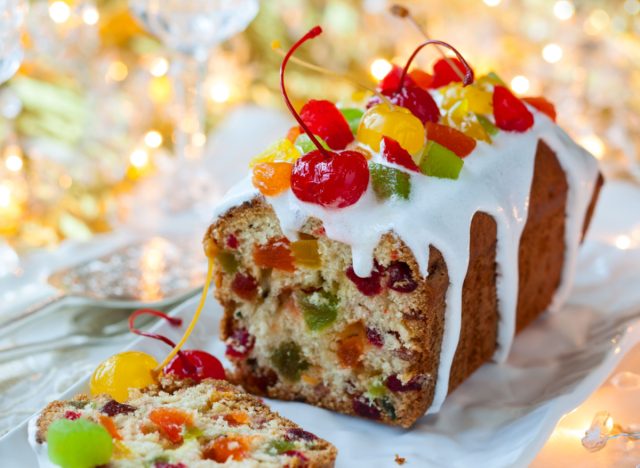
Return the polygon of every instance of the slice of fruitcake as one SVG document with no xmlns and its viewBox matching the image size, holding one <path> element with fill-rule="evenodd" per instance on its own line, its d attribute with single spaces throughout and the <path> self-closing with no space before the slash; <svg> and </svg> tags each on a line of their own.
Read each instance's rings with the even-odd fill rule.
<svg viewBox="0 0 640 468">
<path fill-rule="evenodd" d="M 297 114 L 288 97 L 283 76 L 288 62 L 297 47 L 322 32 L 316 26 L 286 53 L 281 67 L 281 88 L 286 103 L 297 122 L 288 135 L 251 162 L 251 175 L 231 190 L 216 210 L 215 219 L 204 239 L 205 249 L 215 262 L 216 296 L 225 310 L 220 332 L 236 369 L 233 378 L 251 391 L 278 398 L 296 400 L 408 428 L 426 411 L 437 412 L 446 396 L 486 361 L 505 359 L 515 335 L 548 308 L 562 303 L 570 287 L 578 249 L 602 184 L 596 160 L 576 144 L 555 124 L 555 108 L 543 98 L 518 99 L 494 73 L 477 78 L 461 54 L 436 61 L 432 74 L 408 68 L 417 52 L 428 43 L 453 48 L 439 41 L 425 41 L 403 68 L 394 67 L 378 86 L 375 96 L 355 107 L 341 109 L 329 101 L 310 100 Z"/>
<path fill-rule="evenodd" d="M 159 385 L 133 391 L 126 402 L 120 403 L 105 395 L 90 397 L 81 394 L 69 401 L 55 401 L 49 404 L 30 426 L 32 443 L 43 458 L 48 457 L 50 463 L 41 463 L 41 466 L 57 465 L 70 468 L 91 466 L 173 468 L 193 468 L 219 465 L 245 467 L 330 467 L 334 465 L 337 450 L 329 443 L 272 412 L 261 401 L 225 381 L 208 379 L 196 384 L 187 380 L 163 379 Z"/>
</svg>

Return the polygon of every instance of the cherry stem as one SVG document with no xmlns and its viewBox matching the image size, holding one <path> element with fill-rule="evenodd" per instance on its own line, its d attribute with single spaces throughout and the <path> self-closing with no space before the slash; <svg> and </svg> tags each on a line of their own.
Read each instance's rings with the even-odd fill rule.
<svg viewBox="0 0 640 468">
<path fill-rule="evenodd" d="M 316 26 L 310 30 L 295 43 L 294 44 L 285 55 L 280 68 L 280 84 L 282 93 L 286 104 L 289 110 L 295 119 L 316 147 L 325 157 L 330 158 L 331 156 L 330 152 L 325 149 L 309 129 L 291 103 L 287 93 L 284 80 L 286 67 L 291 57 L 300 46 L 309 40 L 314 38 L 323 32 L 321 26 Z"/>
<path fill-rule="evenodd" d="M 423 35 L 425 39 L 430 40 L 430 37 L 425 28 L 419 24 L 408 8 L 404 6 L 395 4 L 390 7 L 390 11 L 393 15 L 403 19 L 408 19 L 417 30 Z M 439 53 L 444 58 L 460 79 L 464 81 L 464 76 L 452 60 L 444 52 L 441 47 L 437 46 L 436 47 Z"/>
<path fill-rule="evenodd" d="M 135 322 L 136 318 L 142 315 L 151 315 L 165 319 L 173 326 L 178 326 L 182 325 L 182 319 L 170 316 L 158 310 L 145 308 L 146 309 L 139 309 L 133 312 L 130 316 L 128 322 L 130 332 L 131 332 L 137 335 L 159 340 L 171 347 L 175 347 L 175 343 L 167 337 L 162 335 L 141 330 L 135 327 Z M 182 352 L 178 350 L 178 354 L 186 368 L 190 371 L 196 372 L 195 368 Z"/>
<path fill-rule="evenodd" d="M 445 47 L 454 52 L 457 57 L 465 68 L 465 73 L 462 79 L 464 87 L 470 84 L 473 82 L 473 71 L 467 62 L 455 47 L 443 41 L 430 39 L 419 45 L 414 51 L 406 63 L 401 76 L 398 88 L 398 93 L 402 90 L 408 70 L 412 62 L 419 52 L 426 46 L 432 44 Z M 454 62 L 453 67 L 454 71 L 458 69 L 456 64 Z"/>
</svg>

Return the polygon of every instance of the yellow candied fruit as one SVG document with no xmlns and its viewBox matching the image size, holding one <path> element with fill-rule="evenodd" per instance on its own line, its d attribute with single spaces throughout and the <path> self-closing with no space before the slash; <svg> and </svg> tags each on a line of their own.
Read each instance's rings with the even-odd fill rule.
<svg viewBox="0 0 640 468">
<path fill-rule="evenodd" d="M 133 452 L 128 448 L 126 444 L 119 440 L 113 440 L 114 444 L 113 459 L 117 460 L 130 459 L 133 457 Z"/>
<path fill-rule="evenodd" d="M 284 162 L 288 162 L 292 163 L 302 156 L 300 152 L 294 145 L 293 142 L 286 138 L 280 140 L 273 144 L 263 152 L 258 155 L 251 160 L 249 166 L 253 168 L 256 164 L 277 161 Z"/>
<path fill-rule="evenodd" d="M 98 365 L 91 377 L 90 384 L 91 395 L 107 394 L 120 403 L 128 399 L 130 389 L 141 389 L 156 383 L 154 369 L 158 366 L 158 362 L 151 355 L 138 351 L 126 351 L 112 356 Z"/>
<path fill-rule="evenodd" d="M 322 264 L 318 246 L 318 241 L 314 239 L 301 239 L 290 244 L 290 249 L 293 255 L 295 263 L 300 266 L 315 269 L 320 268 Z"/>
<path fill-rule="evenodd" d="M 382 137 L 386 136 L 395 140 L 414 157 L 420 155 L 425 143 L 426 135 L 424 126 L 420 120 L 411 113 L 408 109 L 398 106 L 383 103 L 374 106 L 367 110 L 361 120 L 357 133 L 357 140 L 375 151 L 379 151 Z"/>
<path fill-rule="evenodd" d="M 215 391 L 210 394 L 209 399 L 209 403 L 213 403 L 217 402 L 221 400 L 230 398 L 234 395 L 232 392 L 222 391 Z"/>
<path fill-rule="evenodd" d="M 470 112 L 475 113 L 493 115 L 493 94 L 474 85 L 471 85 L 464 88 L 464 96 L 468 103 L 468 108 Z"/>
<path fill-rule="evenodd" d="M 304 372 L 301 376 L 301 380 L 308 385 L 314 386 L 319 384 L 321 381 L 318 377 L 305 373 Z"/>
<path fill-rule="evenodd" d="M 468 136 L 475 139 L 491 143 L 491 138 L 488 134 L 485 129 L 480 123 L 474 116 L 467 119 L 463 127 L 462 131 Z"/>
</svg>

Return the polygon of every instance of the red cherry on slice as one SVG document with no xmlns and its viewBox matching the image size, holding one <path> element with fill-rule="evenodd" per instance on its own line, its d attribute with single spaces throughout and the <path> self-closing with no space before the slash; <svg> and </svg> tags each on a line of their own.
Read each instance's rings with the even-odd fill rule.
<svg viewBox="0 0 640 468">
<path fill-rule="evenodd" d="M 296 197 L 303 201 L 317 204 L 329 208 L 343 208 L 355 204 L 361 197 L 367 189 L 369 181 L 369 172 L 367 162 L 362 153 L 355 151 L 330 152 L 328 157 L 322 152 L 317 149 L 296 160 L 291 177 L 291 188 Z"/>
<path fill-rule="evenodd" d="M 461 75 L 464 75 L 466 71 L 466 67 L 459 59 L 450 57 L 452 58 L 443 58 L 438 60 L 433 67 L 433 80 L 431 84 L 431 88 L 438 88 L 454 82 L 463 82 Z M 471 83 L 473 81 L 473 71 L 471 71 L 472 75 Z M 453 68 L 457 68 L 458 72 Z"/>
<path fill-rule="evenodd" d="M 325 100 L 309 100 L 303 107 L 300 112 L 300 116 L 309 129 L 312 133 L 321 137 L 331 149 L 338 150 L 344 149 L 354 138 L 348 123 L 342 114 L 332 102 Z"/>
<path fill-rule="evenodd" d="M 395 140 L 383 135 L 381 148 L 382 150 L 382 155 L 387 161 L 404 167 L 412 171 L 420 172 L 419 168 L 415 163 L 410 154 Z"/>
<path fill-rule="evenodd" d="M 495 86 L 493 96 L 493 104 L 496 126 L 502 130 L 520 132 L 524 132 L 533 126 L 534 120 L 533 116 L 522 101 L 512 94 L 510 90 L 502 86 Z"/>
<path fill-rule="evenodd" d="M 209 353 L 199 350 L 184 350 L 177 355 L 165 366 L 164 371 L 165 375 L 171 375 L 180 378 L 189 378 L 198 382 L 204 379 L 210 378 L 221 380 L 225 379 L 225 371 L 220 361 Z"/>
</svg>

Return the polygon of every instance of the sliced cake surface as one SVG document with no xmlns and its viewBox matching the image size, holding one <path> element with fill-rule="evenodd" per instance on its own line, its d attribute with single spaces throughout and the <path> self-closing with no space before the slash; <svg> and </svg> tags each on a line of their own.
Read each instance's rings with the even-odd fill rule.
<svg viewBox="0 0 640 468">
<path fill-rule="evenodd" d="M 43 460 L 40 466 L 58 466 L 48 461 L 52 449 L 46 437 L 61 437 L 57 434 L 51 435 L 48 429 L 59 420 L 95 423 L 105 428 L 113 442 L 111 460 L 102 466 L 115 467 L 137 467 L 170 468 L 228 466 L 249 467 L 330 467 L 334 465 L 336 450 L 332 445 L 269 410 L 261 401 L 225 381 L 206 380 L 194 385 L 188 382 L 163 379 L 159 385 L 140 391 L 135 391 L 126 403 L 119 403 L 104 395 L 93 397 L 79 395 L 68 401 L 55 401 L 49 404 L 30 426 L 31 441 Z M 52 448 L 59 456 L 73 458 L 71 453 L 59 453 L 63 448 L 56 446 Z M 94 435 L 86 443 L 93 444 L 98 437 Z M 72 444 L 65 450 L 74 451 Z"/>
</svg>

